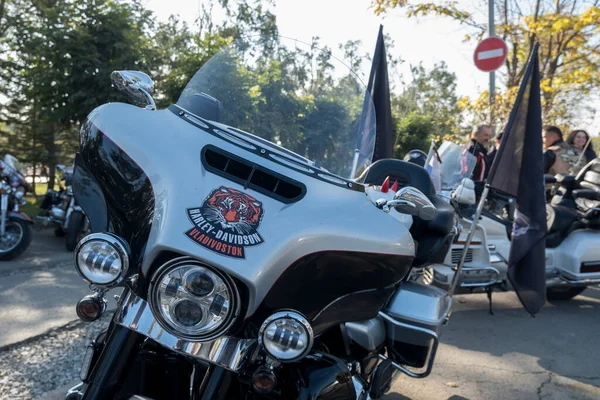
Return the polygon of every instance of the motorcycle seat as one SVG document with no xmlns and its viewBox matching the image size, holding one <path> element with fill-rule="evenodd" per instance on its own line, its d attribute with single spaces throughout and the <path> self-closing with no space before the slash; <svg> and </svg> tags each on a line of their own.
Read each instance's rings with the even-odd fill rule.
<svg viewBox="0 0 600 400">
<path fill-rule="evenodd" d="M 546 205 L 547 223 L 548 234 L 546 238 L 546 248 L 556 248 L 566 237 L 568 235 L 569 229 L 577 219 L 577 210 L 567 207 L 555 205 Z"/>
</svg>

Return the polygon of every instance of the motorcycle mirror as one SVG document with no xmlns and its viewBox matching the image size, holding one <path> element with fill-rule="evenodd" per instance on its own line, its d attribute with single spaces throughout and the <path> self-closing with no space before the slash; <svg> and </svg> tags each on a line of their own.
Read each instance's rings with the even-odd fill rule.
<svg viewBox="0 0 600 400">
<path fill-rule="evenodd" d="M 136 102 L 145 106 L 146 109 L 155 110 L 156 108 L 155 102 L 152 96 L 154 89 L 154 84 L 151 78 L 146 74 L 139 71 L 123 70 L 121 71 L 113 71 L 111 74 L 111 80 L 114 87 L 118 90 L 127 94 Z"/>
<path fill-rule="evenodd" d="M 408 204 L 400 204 L 395 207 L 398 212 L 413 215 L 425 220 L 432 220 L 437 214 L 437 209 L 423 193 L 414 187 L 404 187 L 398 190 L 394 196 L 394 200 L 403 200 Z"/>
</svg>

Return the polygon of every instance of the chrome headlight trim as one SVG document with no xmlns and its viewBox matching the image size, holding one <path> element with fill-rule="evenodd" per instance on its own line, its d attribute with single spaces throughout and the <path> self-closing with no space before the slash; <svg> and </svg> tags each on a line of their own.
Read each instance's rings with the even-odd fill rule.
<svg viewBox="0 0 600 400">
<path fill-rule="evenodd" d="M 219 337 L 226 333 L 239 318 L 241 310 L 241 299 L 237 288 L 230 276 L 209 265 L 191 257 L 184 256 L 170 260 L 158 268 L 152 275 L 149 287 L 148 295 L 148 299 L 150 306 L 155 318 L 162 327 L 173 335 L 180 338 L 184 338 L 191 341 L 209 341 Z M 231 304 L 224 322 L 215 329 L 211 330 L 204 334 L 190 334 L 180 331 L 165 318 L 158 299 L 158 292 L 162 279 L 166 274 L 175 269 L 184 266 L 195 266 L 205 268 L 220 278 L 226 286 L 230 299 Z"/>
<path fill-rule="evenodd" d="M 314 337 L 314 332 L 309 322 L 303 315 L 296 311 L 292 310 L 288 310 L 286 311 L 280 311 L 273 314 L 264 321 L 259 330 L 258 341 L 260 345 L 272 358 L 284 363 L 292 362 L 300 360 L 308 354 L 312 348 Z M 264 336 L 268 327 L 275 321 L 276 321 L 282 319 L 290 319 L 301 324 L 306 331 L 308 341 L 305 349 L 297 356 L 290 359 L 281 359 L 270 353 L 265 345 Z"/>
<path fill-rule="evenodd" d="M 120 284 L 126 276 L 129 270 L 130 249 L 126 241 L 120 237 L 111 233 L 92 233 L 92 234 L 85 236 L 77 245 L 73 254 L 75 268 L 78 273 L 85 281 L 90 283 L 99 288 L 106 289 L 112 288 Z M 93 282 L 83 274 L 78 263 L 78 255 L 83 245 L 94 240 L 107 242 L 120 256 L 122 267 L 120 274 L 112 281 L 107 283 L 101 283 Z"/>
<path fill-rule="evenodd" d="M 231 371 L 238 372 L 254 352 L 257 339 L 244 339 L 226 336 L 222 336 L 216 339 L 208 341 L 193 341 L 184 339 L 165 330 L 156 318 L 150 304 L 134 294 L 130 291 L 123 300 L 122 308 L 116 313 L 114 321 L 118 324 L 150 339 L 170 350 L 214 364 Z"/>
</svg>

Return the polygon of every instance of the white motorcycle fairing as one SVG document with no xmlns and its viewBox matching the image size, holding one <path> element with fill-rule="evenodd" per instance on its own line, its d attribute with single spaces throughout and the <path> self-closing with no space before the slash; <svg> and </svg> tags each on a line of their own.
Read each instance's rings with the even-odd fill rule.
<svg viewBox="0 0 600 400">
<path fill-rule="evenodd" d="M 406 225 L 376 208 L 368 198 L 361 184 L 344 180 L 291 156 L 287 151 L 249 134 L 223 126 L 209 125 L 176 106 L 160 111 L 151 112 L 126 104 L 113 103 L 97 108 L 90 116 L 82 130 L 81 152 L 76 168 L 88 184 L 77 186 L 78 200 L 90 217 L 93 231 L 101 231 L 110 226 L 130 243 L 134 257 L 142 264 L 140 278 L 148 280 L 163 255 L 170 252 L 193 257 L 216 267 L 242 282 L 247 291 L 245 316 L 250 317 L 262 306 L 260 318 L 285 304 L 315 319 L 326 308 L 342 298 L 346 306 L 329 308 L 344 318 L 344 307 L 351 308 L 354 320 L 372 318 L 392 295 L 395 285 L 409 273 L 415 250 L 414 243 Z M 288 191 L 295 198 L 285 198 L 257 186 L 253 187 L 218 171 L 219 157 L 260 169 L 265 180 L 274 179 L 294 188 Z M 100 192 L 111 213 L 101 210 L 101 204 L 92 209 L 85 199 L 85 192 Z M 247 217 L 250 224 L 231 224 L 227 212 L 233 217 Z M 124 214 L 130 226 L 118 226 L 123 223 L 110 217 Z M 358 301 L 366 303 L 362 314 L 356 315 Z M 116 190 L 104 191 L 98 187 L 110 186 Z M 215 214 L 215 207 L 222 207 L 221 216 Z M 211 216 L 205 210 L 212 207 Z"/>
</svg>

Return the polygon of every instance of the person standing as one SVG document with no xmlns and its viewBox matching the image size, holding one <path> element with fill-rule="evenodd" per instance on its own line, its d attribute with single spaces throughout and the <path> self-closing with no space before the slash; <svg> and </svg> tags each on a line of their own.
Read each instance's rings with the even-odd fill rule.
<svg viewBox="0 0 600 400">
<path fill-rule="evenodd" d="M 567 143 L 581 151 L 585 148 L 587 143 L 590 139 L 589 134 L 584 130 L 574 130 L 567 136 Z M 593 148 L 592 142 L 587 147 L 584 153 L 585 160 L 581 163 L 585 164 L 588 163 L 597 157 L 597 156 Z"/>
<path fill-rule="evenodd" d="M 492 165 L 500 145 L 503 133 L 504 132 L 500 132 L 495 138 L 495 145 L 492 151 L 489 152 L 487 158 L 487 163 L 488 169 L 491 168 L 491 164 Z"/>
<path fill-rule="evenodd" d="M 579 158 L 580 151 L 563 140 L 563 136 L 561 130 L 555 126 L 548 125 L 543 128 L 542 134 L 544 149 L 544 173 L 554 175 L 558 174 L 569 175 L 576 175 L 579 170 L 583 167 L 583 163 L 575 167 Z"/>
<path fill-rule="evenodd" d="M 475 181 L 483 181 L 487 175 L 489 166 L 486 159 L 488 155 L 488 152 L 485 146 L 489 143 L 492 135 L 492 130 L 490 125 L 479 125 L 473 130 L 469 144 L 468 151 L 478 159 L 471 178 Z"/>
</svg>

